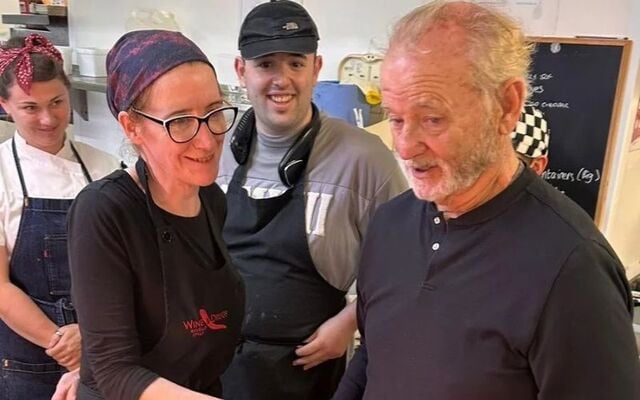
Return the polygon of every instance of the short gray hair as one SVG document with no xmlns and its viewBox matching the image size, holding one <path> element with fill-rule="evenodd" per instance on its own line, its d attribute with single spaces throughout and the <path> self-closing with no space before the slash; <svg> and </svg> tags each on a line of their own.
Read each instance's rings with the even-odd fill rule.
<svg viewBox="0 0 640 400">
<path fill-rule="evenodd" d="M 454 2 L 443 0 L 438 0 L 415 9 L 400 20 L 394 25 L 389 42 L 389 49 L 405 48 L 411 51 L 418 50 L 419 39 L 432 27 L 445 24 L 452 24 L 461 28 L 466 32 L 468 41 L 466 53 L 473 70 L 471 75 L 477 88 L 495 98 L 501 85 L 508 80 L 514 78 L 523 78 L 529 88 L 529 71 L 533 49 L 533 45 L 527 42 L 519 25 L 511 18 L 497 11 L 468 2 Z M 468 8 L 461 13 L 459 5 L 463 5 Z"/>
</svg>

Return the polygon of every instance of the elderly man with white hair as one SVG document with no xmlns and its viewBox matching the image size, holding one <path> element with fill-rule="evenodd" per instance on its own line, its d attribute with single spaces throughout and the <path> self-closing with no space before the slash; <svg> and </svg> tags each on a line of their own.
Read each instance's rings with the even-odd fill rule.
<svg viewBox="0 0 640 400">
<path fill-rule="evenodd" d="M 518 160 L 510 138 L 527 97 L 527 78 L 531 49 L 517 25 L 503 15 L 470 2 L 434 2 L 414 10 L 396 25 L 382 69 L 383 104 L 389 115 L 395 146 L 406 167 L 413 188 L 379 208 L 371 224 L 363 246 L 358 283 L 358 324 L 363 340 L 333 399 L 472 400 L 631 400 L 640 398 L 640 367 L 632 329 L 632 298 L 621 262 L 585 212 Z"/>
</svg>

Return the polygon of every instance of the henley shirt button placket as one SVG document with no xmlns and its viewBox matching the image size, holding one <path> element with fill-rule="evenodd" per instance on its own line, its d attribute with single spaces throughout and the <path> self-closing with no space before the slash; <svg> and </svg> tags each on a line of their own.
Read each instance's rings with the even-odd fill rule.
<svg viewBox="0 0 640 400">
<path fill-rule="evenodd" d="M 442 221 L 441 217 L 439 216 L 435 216 L 433 219 L 433 223 L 436 225 L 440 225 Z M 438 242 L 434 242 L 431 247 L 433 251 L 435 251 L 439 250 L 440 246 L 440 243 Z M 442 227 L 435 230 L 441 232 Z M 435 236 L 440 236 L 440 234 L 439 234 Z"/>
<path fill-rule="evenodd" d="M 173 240 L 173 235 L 168 231 L 163 231 L 161 235 L 162 238 L 164 242 L 169 243 L 171 243 Z"/>
<path fill-rule="evenodd" d="M 423 282 L 421 287 L 430 291 L 435 291 L 437 288 L 437 286 L 429 282 L 429 272 L 427 272 L 427 276 Z M 440 244 L 438 242 L 434 242 L 431 247 L 434 252 L 438 250 L 440 248 Z M 430 265 L 433 261 L 433 257 L 435 257 L 435 253 L 434 255 L 428 258 L 430 259 L 429 263 Z"/>
<path fill-rule="evenodd" d="M 427 257 L 426 272 L 424 280 L 421 285 L 423 289 L 430 291 L 437 291 L 437 286 L 430 282 L 432 265 L 436 256 L 435 252 L 440 249 L 440 243 L 444 238 L 446 227 L 443 223 L 445 221 L 441 214 L 439 215 L 432 215 L 427 217 L 431 219 L 433 226 L 431 234 L 433 242 L 431 244 L 432 253 Z"/>
</svg>

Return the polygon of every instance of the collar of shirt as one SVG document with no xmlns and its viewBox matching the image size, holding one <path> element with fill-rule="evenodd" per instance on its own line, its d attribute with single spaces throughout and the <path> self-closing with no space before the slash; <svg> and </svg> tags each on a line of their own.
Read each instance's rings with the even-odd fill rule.
<svg viewBox="0 0 640 400">
<path fill-rule="evenodd" d="M 28 144 L 17 132 L 14 137 L 21 167 L 29 195 L 35 197 L 58 198 L 73 198 L 81 188 L 87 184 L 82 168 L 71 149 L 69 140 L 66 140 L 61 150 L 55 155 L 48 153 Z M 16 190 L 20 191 L 20 185 L 12 154 L 1 161 L 2 165 L 8 169 L 10 180 L 7 184 Z"/>
<path fill-rule="evenodd" d="M 522 172 L 518 174 L 508 187 L 496 196 L 484 204 L 456 218 L 448 219 L 447 222 L 449 226 L 466 226 L 479 224 L 492 219 L 503 212 L 514 202 L 518 199 L 524 190 L 536 176 L 534 172 L 529 168 L 525 168 Z M 436 216 L 442 217 L 442 213 L 437 208 L 435 203 L 429 202 L 426 206 L 426 211 L 427 217 L 432 218 Z"/>
<path fill-rule="evenodd" d="M 15 140 L 17 152 L 21 160 L 27 160 L 30 162 L 34 162 L 45 166 L 53 164 L 58 167 L 65 165 L 72 172 L 82 172 L 79 164 L 70 146 L 70 141 L 65 139 L 63 146 L 57 154 L 51 154 L 28 144 L 24 138 L 16 131 L 13 138 Z"/>
<path fill-rule="evenodd" d="M 16 143 L 16 148 L 20 157 L 49 158 L 61 158 L 68 161 L 75 161 L 76 158 L 69 144 L 69 140 L 65 138 L 62 148 L 56 154 L 52 154 L 38 148 L 30 145 L 17 130 L 13 135 L 13 139 Z"/>
</svg>

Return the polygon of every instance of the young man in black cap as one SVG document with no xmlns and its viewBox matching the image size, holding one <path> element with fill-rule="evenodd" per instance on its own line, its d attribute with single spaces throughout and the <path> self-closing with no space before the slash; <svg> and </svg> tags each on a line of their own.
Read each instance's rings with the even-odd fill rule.
<svg viewBox="0 0 640 400">
<path fill-rule="evenodd" d="M 511 134 L 512 143 L 518 157 L 538 175 L 542 175 L 548 164 L 549 134 L 548 124 L 542 112 L 537 108 L 530 106 L 525 106 L 522 112 L 514 130 Z"/>
<path fill-rule="evenodd" d="M 318 38 L 317 26 L 303 7 L 291 0 L 260 4 L 248 14 L 241 28 L 239 43 L 241 55 L 234 64 L 241 83 L 246 88 L 253 107 L 246 113 L 233 134 L 227 137 L 218 181 L 227 191 L 228 212 L 223 236 L 235 264 L 246 281 L 247 303 L 242 342 L 223 380 L 224 398 L 232 400 L 297 399 L 330 399 L 344 370 L 346 349 L 355 331 L 355 305 L 346 305 L 345 294 L 355 278 L 361 242 L 373 213 L 380 204 L 406 189 L 407 184 L 392 154 L 377 137 L 338 120 L 320 114 L 310 99 L 322 65 L 322 58 L 316 54 Z"/>
</svg>

